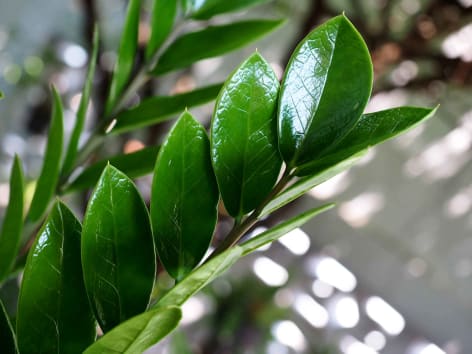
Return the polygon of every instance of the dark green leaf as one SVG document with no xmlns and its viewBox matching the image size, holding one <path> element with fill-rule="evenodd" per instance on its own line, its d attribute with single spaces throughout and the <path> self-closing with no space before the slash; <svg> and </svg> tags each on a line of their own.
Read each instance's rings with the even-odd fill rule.
<svg viewBox="0 0 472 354">
<path fill-rule="evenodd" d="M 153 4 L 151 16 L 151 24 L 150 22 L 151 31 L 150 38 L 146 48 L 146 60 L 150 60 L 161 46 L 172 30 L 177 9 L 177 0 L 153 0 Z"/>
<path fill-rule="evenodd" d="M 184 0 L 186 3 L 186 16 L 196 19 L 208 19 L 218 14 L 226 13 L 231 12 L 242 9 L 259 4 L 264 3 L 269 1 L 267 0 L 234 0 L 230 1 L 226 0 L 206 0 L 202 1 L 192 0 Z"/>
<path fill-rule="evenodd" d="M 157 75 L 163 74 L 177 69 L 186 67 L 201 59 L 209 58 L 219 56 L 239 48 L 259 38 L 279 26 L 284 21 L 278 20 L 251 20 L 219 26 L 211 26 L 199 31 L 186 34 L 180 37 L 168 47 L 166 51 L 164 52 L 152 74 Z"/>
<path fill-rule="evenodd" d="M 358 153 L 343 160 L 337 164 L 328 166 L 313 175 L 302 178 L 284 191 L 279 194 L 267 204 L 261 212 L 260 217 L 266 216 L 301 196 L 316 186 L 326 181 L 352 166 L 364 155 L 365 151 L 360 151 Z"/>
<path fill-rule="evenodd" d="M 120 41 L 117 59 L 114 70 L 109 94 L 106 105 L 105 116 L 111 114 L 130 77 L 134 64 L 135 53 L 136 53 L 138 42 L 139 18 L 141 6 L 141 0 L 130 0 L 128 7 L 124 26 Z"/>
<path fill-rule="evenodd" d="M 17 345 L 14 331 L 12 326 L 7 312 L 1 300 L 0 301 L 0 339 L 1 349 L 3 354 L 15 354 L 19 353 Z"/>
<path fill-rule="evenodd" d="M 436 109 L 412 107 L 400 107 L 363 115 L 352 130 L 341 140 L 336 144 L 331 147 L 317 159 L 304 165 L 298 166 L 296 173 L 301 176 L 311 174 L 329 168 L 358 153 L 397 135 L 431 117 L 435 114 Z"/>
<path fill-rule="evenodd" d="M 77 353 L 81 352 L 94 341 L 96 333 L 95 322 L 88 301 L 84 286 L 80 255 L 80 243 L 81 227 L 80 223 L 68 208 L 60 202 L 56 202 L 49 216 L 40 231 L 29 253 L 23 276 L 19 299 L 17 321 L 17 333 L 18 345 L 21 353 Z"/>
<path fill-rule="evenodd" d="M 280 224 L 273 228 L 268 230 L 245 242 L 239 245 L 242 249 L 243 253 L 241 254 L 246 255 L 252 252 L 266 244 L 270 243 L 276 240 L 289 232 L 294 229 L 301 226 L 314 217 L 319 214 L 332 208 L 335 204 L 327 204 L 320 207 L 315 208 L 305 212 L 291 219 Z"/>
<path fill-rule="evenodd" d="M 154 167 L 156 158 L 160 147 L 158 146 L 151 146 L 132 153 L 115 155 L 109 158 L 97 162 L 87 168 L 68 185 L 65 190 L 64 193 L 90 188 L 95 185 L 108 162 L 131 178 L 135 178 L 143 176 L 152 172 Z"/>
<path fill-rule="evenodd" d="M 85 83 L 84 85 L 80 102 L 76 117 L 76 121 L 71 135 L 64 161 L 62 169 L 62 174 L 68 174 L 72 169 L 77 153 L 79 141 L 85 123 L 86 115 L 89 104 L 92 86 L 94 77 L 99 45 L 98 27 L 95 27 L 93 38 L 93 47 L 88 69 Z"/>
<path fill-rule="evenodd" d="M 341 15 L 328 21 L 310 33 L 297 47 L 290 60 L 282 82 L 278 116 L 279 120 L 279 146 L 284 159 L 290 169 L 312 161 L 345 136 L 352 128 L 360 117 L 370 95 L 372 84 L 372 65 L 367 47 L 355 28 L 345 16 Z"/>
<path fill-rule="evenodd" d="M 147 307 L 152 289 L 155 272 L 155 255 L 152 234 L 148 212 L 145 203 L 131 180 L 125 175 L 112 166 L 108 165 L 103 172 L 91 197 L 85 215 L 82 236 L 82 260 L 86 290 L 96 317 L 102 329 L 108 331 L 120 323 L 144 311 Z"/>
<path fill-rule="evenodd" d="M 118 114 L 116 118 L 116 124 L 111 132 L 113 134 L 126 132 L 141 127 L 147 126 L 171 119 L 173 114 L 179 114 L 187 108 L 197 106 L 208 102 L 215 99 L 223 84 L 216 84 L 198 89 L 193 91 L 172 96 L 160 96 L 149 98 L 144 100 L 137 106 Z"/>
<path fill-rule="evenodd" d="M 186 111 L 180 118 L 170 133 L 159 153 L 157 158 L 152 187 L 151 206 L 151 215 L 155 237 L 156 248 L 160 259 L 169 274 L 179 281 L 194 268 L 203 257 L 210 243 L 217 218 L 218 190 L 211 165 L 209 141 L 204 128 Z"/>
<path fill-rule="evenodd" d="M 163 307 L 145 312 L 130 319 L 115 328 L 106 334 L 91 346 L 85 350 L 84 354 L 101 354 L 105 353 L 110 354 L 129 354 L 142 353 L 147 349 L 161 340 L 176 328 L 181 318 L 181 311 L 178 307 L 172 306 L 167 307 Z"/>
<path fill-rule="evenodd" d="M 217 100 L 211 128 L 211 154 L 214 169 L 225 206 L 229 214 L 235 217 L 243 215 L 254 209 L 267 197 L 279 175 L 281 163 L 277 145 L 276 120 L 275 114 L 279 83 L 272 69 L 259 54 L 255 53 L 240 66 L 226 82 Z"/>
<path fill-rule="evenodd" d="M 63 112 L 62 103 L 59 95 L 55 88 L 52 89 L 54 99 L 53 106 L 51 123 L 50 124 L 44 161 L 40 175 L 36 184 L 35 192 L 31 204 L 28 217 L 33 222 L 38 221 L 44 214 L 48 206 L 56 187 L 59 176 L 60 166 L 63 147 Z"/>
<path fill-rule="evenodd" d="M 4 280 L 11 270 L 17 255 L 20 243 L 23 223 L 24 191 L 24 180 L 21 166 L 21 162 L 17 155 L 15 157 L 11 171 L 10 180 L 9 202 L 5 214 L 2 227 L 0 233 L 0 283 Z"/>
<path fill-rule="evenodd" d="M 235 246 L 208 261 L 193 271 L 177 284 L 159 300 L 157 304 L 153 306 L 159 308 L 167 306 L 181 306 L 192 296 L 198 292 L 233 265 L 242 255 L 242 250 L 239 246 Z"/>
</svg>

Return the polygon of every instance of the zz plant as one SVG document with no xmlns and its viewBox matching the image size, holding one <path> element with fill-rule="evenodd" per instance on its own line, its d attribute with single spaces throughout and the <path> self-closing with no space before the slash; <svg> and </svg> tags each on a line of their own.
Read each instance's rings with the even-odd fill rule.
<svg viewBox="0 0 472 354">
<path fill-rule="evenodd" d="M 63 155 L 63 119 L 61 99 L 53 89 L 54 106 L 44 164 L 27 216 L 23 218 L 23 177 L 20 159 L 14 159 L 10 183 L 10 200 L 0 234 L 0 282 L 7 279 L 23 266 L 22 257 L 17 258 L 19 247 L 27 241 L 22 235 L 23 225 L 26 233 L 49 212 L 32 245 L 25 264 L 14 326 L 2 304 L 0 314 L 2 353 L 140 353 L 169 334 L 179 323 L 182 304 L 241 258 L 299 226 L 333 205 L 329 204 L 305 212 L 241 243 L 242 238 L 259 220 L 299 197 L 315 186 L 351 166 L 368 148 L 405 131 L 433 115 L 435 108 L 401 107 L 363 115 L 372 87 L 372 66 L 368 50 L 360 35 L 344 14 L 333 18 L 312 31 L 295 49 L 280 83 L 270 66 L 259 52 L 254 53 L 233 72 L 224 84 L 200 88 L 185 94 L 147 98 L 134 107 L 127 107 L 127 98 L 150 77 L 181 68 L 203 58 L 219 55 L 239 47 L 276 27 L 280 21 L 255 20 L 210 27 L 176 37 L 171 33 L 176 15 L 200 20 L 262 2 L 258 0 L 220 1 L 182 1 L 155 0 L 151 18 L 151 35 L 145 51 L 145 61 L 136 74 L 133 70 L 136 55 L 140 0 L 130 0 L 125 26 L 103 119 L 85 145 L 79 151 L 78 146 L 91 93 L 98 43 L 97 35 L 74 131 Z M 108 136 L 150 125 L 168 118 L 179 111 L 183 112 L 161 146 L 148 147 L 135 153 L 111 157 L 87 167 L 80 174 L 71 175 Z M 94 186 L 82 222 L 58 199 L 50 206 L 53 196 Z M 217 209 L 220 198 L 235 226 L 207 257 L 218 216 Z M 185 107 L 191 107 L 211 100 L 217 95 L 209 134 Z M 157 258 L 176 284 L 165 293 L 153 292 Z M 150 211 L 131 179 L 153 171 Z M 96 323 L 105 334 L 97 339 Z"/>
</svg>

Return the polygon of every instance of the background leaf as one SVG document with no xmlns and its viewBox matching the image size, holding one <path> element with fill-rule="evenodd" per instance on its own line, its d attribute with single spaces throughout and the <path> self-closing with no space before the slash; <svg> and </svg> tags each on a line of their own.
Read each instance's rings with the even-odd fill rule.
<svg viewBox="0 0 472 354">
<path fill-rule="evenodd" d="M 170 133 L 157 158 L 152 187 L 151 206 L 151 215 L 155 237 L 156 248 L 160 259 L 169 274 L 179 281 L 196 266 L 203 257 L 210 243 L 217 218 L 218 190 L 211 165 L 209 141 L 204 128 L 186 111 L 180 118 Z"/>
<path fill-rule="evenodd" d="M 10 177 L 9 198 L 8 205 L 6 209 L 0 234 L 0 284 L 11 271 L 18 252 L 23 226 L 24 191 L 24 179 L 20 159 L 16 156 L 15 156 L 12 167 Z"/>
<path fill-rule="evenodd" d="M 172 115 L 180 113 L 188 108 L 203 104 L 215 99 L 223 84 L 217 84 L 197 89 L 186 93 L 169 96 L 158 96 L 145 99 L 138 105 L 117 115 L 116 120 L 117 122 L 111 133 L 115 134 L 129 131 L 140 127 L 144 127 L 171 119 Z"/>
<path fill-rule="evenodd" d="M 151 34 L 146 49 L 146 60 L 150 60 L 155 54 L 160 47 L 171 32 L 174 22 L 177 10 L 177 0 L 153 0 L 150 24 Z"/>
<path fill-rule="evenodd" d="M 91 346 L 85 350 L 84 354 L 100 354 L 104 353 L 111 354 L 115 353 L 119 354 L 123 353 L 128 354 L 142 353 L 148 348 L 158 342 L 176 328 L 182 316 L 181 311 L 178 307 L 172 306 L 155 309 L 145 312 L 130 319 L 118 326 L 106 334 Z"/>
<path fill-rule="evenodd" d="M 53 104 L 52 117 L 49 129 L 47 143 L 44 160 L 40 175 L 37 181 L 33 198 L 31 204 L 28 217 L 32 222 L 38 221 L 44 214 L 54 193 L 58 181 L 63 145 L 63 111 L 61 99 L 54 86 L 52 89 L 54 99 Z"/>
<path fill-rule="evenodd" d="M 112 113 L 115 105 L 128 81 L 133 68 L 135 55 L 138 43 L 139 18 L 141 6 L 141 0 L 130 0 L 128 6 L 125 22 L 121 38 L 116 62 L 110 87 L 110 90 L 106 105 L 105 114 L 107 116 Z"/>
<path fill-rule="evenodd" d="M 361 115 L 370 95 L 372 84 L 372 66 L 368 49 L 357 31 L 345 16 L 341 15 L 331 19 L 314 30 L 298 45 L 291 57 L 282 82 L 278 113 L 279 121 L 279 144 L 282 155 L 289 169 L 311 161 L 321 155 L 324 151 L 344 137 L 355 124 Z"/>
<path fill-rule="evenodd" d="M 202 59 L 219 56 L 239 48 L 259 38 L 279 26 L 284 21 L 278 20 L 252 20 L 217 26 L 209 26 L 202 30 L 185 34 L 175 40 L 162 55 L 156 67 L 151 73 L 155 75 L 159 75 L 188 66 Z"/>
<path fill-rule="evenodd" d="M 268 2 L 268 0 L 234 0 L 230 1 L 224 0 L 206 0 L 202 1 L 190 0 L 184 0 L 186 3 L 186 16 L 196 19 L 208 19 L 216 15 L 224 13 L 231 12 L 252 6 L 263 3 Z"/>
<path fill-rule="evenodd" d="M 0 341 L 2 353 L 7 354 L 18 354 L 18 349 L 16 341 L 15 334 L 8 315 L 4 306 L 0 299 Z"/>
<path fill-rule="evenodd" d="M 155 258 L 152 234 L 147 208 L 132 181 L 125 175 L 112 166 L 108 165 L 103 172 L 91 197 L 85 214 L 81 245 L 82 255 L 82 262 L 86 290 L 96 317 L 102 329 L 108 331 L 125 320 L 144 311 L 148 304 L 153 285 L 155 270 Z"/>
<path fill-rule="evenodd" d="M 211 153 L 213 165 L 224 204 L 229 214 L 235 217 L 243 215 L 254 209 L 264 200 L 271 190 L 280 172 L 281 162 L 277 145 L 276 120 L 275 114 L 279 85 L 277 78 L 269 65 L 259 54 L 255 53 L 240 66 L 226 82 L 217 100 L 211 127 Z"/>
<path fill-rule="evenodd" d="M 79 353 L 92 343 L 96 335 L 95 324 L 89 305 L 84 285 L 80 257 L 80 240 L 81 226 L 79 222 L 69 209 L 60 202 L 56 202 L 30 250 L 24 272 L 19 298 L 17 320 L 17 331 L 18 345 L 21 353 Z"/>
</svg>

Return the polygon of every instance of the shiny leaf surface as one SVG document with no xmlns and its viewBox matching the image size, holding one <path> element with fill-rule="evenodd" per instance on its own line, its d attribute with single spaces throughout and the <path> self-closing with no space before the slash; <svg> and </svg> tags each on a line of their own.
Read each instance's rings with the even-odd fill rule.
<svg viewBox="0 0 472 354">
<path fill-rule="evenodd" d="M 16 342 L 15 334 L 8 315 L 4 306 L 0 299 L 0 341 L 2 353 L 7 354 L 17 354 L 18 350 Z"/>
<path fill-rule="evenodd" d="M 179 281 L 194 268 L 203 257 L 210 243 L 217 218 L 218 189 L 211 165 L 209 141 L 204 128 L 186 111 L 179 119 L 163 145 L 157 159 L 152 187 L 151 206 L 151 215 L 155 237 L 155 244 L 160 259 L 169 274 Z"/>
<path fill-rule="evenodd" d="M 146 59 L 150 60 L 161 46 L 171 31 L 173 26 L 177 10 L 177 0 L 153 0 L 150 28 L 151 32 L 149 40 L 146 49 Z"/>
<path fill-rule="evenodd" d="M 90 188 L 96 184 L 101 174 L 108 163 L 109 163 L 124 173 L 130 178 L 135 178 L 143 176 L 152 172 L 160 146 L 150 146 L 132 153 L 116 155 L 104 160 L 99 161 L 88 167 L 68 185 L 64 192 L 65 193 Z"/>
<path fill-rule="evenodd" d="M 44 160 L 40 175 L 36 183 L 36 187 L 30 208 L 28 218 L 33 222 L 38 221 L 46 211 L 57 184 L 60 168 L 63 145 L 63 112 L 62 103 L 59 95 L 55 88 L 52 89 L 54 99 L 53 103 L 52 116 L 48 136 Z"/>
<path fill-rule="evenodd" d="M 175 114 L 179 114 L 188 108 L 204 104 L 215 99 L 223 84 L 216 84 L 198 89 L 186 93 L 169 96 L 158 96 L 145 99 L 138 105 L 119 114 L 116 118 L 117 122 L 111 133 L 113 134 L 126 132 L 134 129 L 151 125 L 171 119 Z"/>
<path fill-rule="evenodd" d="M 298 46 L 291 57 L 282 82 L 278 113 L 279 145 L 283 157 L 290 169 L 312 161 L 345 136 L 359 119 L 370 95 L 372 84 L 372 65 L 367 47 L 357 31 L 345 16 L 341 15 L 328 21 L 311 32 Z"/>
<path fill-rule="evenodd" d="M 210 26 L 202 30 L 182 35 L 172 43 L 162 55 L 156 67 L 151 74 L 158 75 L 188 66 L 202 59 L 219 56 L 239 48 L 249 43 L 254 41 L 279 26 L 283 22 L 280 20 L 252 20 L 217 26 Z"/>
<path fill-rule="evenodd" d="M 91 346 L 85 350 L 84 354 L 100 354 L 104 353 L 111 354 L 130 354 L 141 353 L 158 342 L 176 328 L 181 318 L 181 311 L 178 307 L 170 306 L 147 311 L 128 320 L 115 328 L 106 334 Z"/>
<path fill-rule="evenodd" d="M 141 6 L 141 0 L 130 0 L 129 2 L 123 31 L 121 36 L 117 59 L 114 69 L 105 111 L 105 116 L 111 114 L 114 107 L 129 79 L 133 68 L 135 55 L 138 43 L 139 18 Z"/>
<path fill-rule="evenodd" d="M 23 226 L 24 189 L 24 179 L 20 160 L 17 155 L 15 157 L 10 176 L 9 198 L 0 233 L 0 283 L 7 277 L 12 268 L 18 252 Z"/>
<path fill-rule="evenodd" d="M 79 353 L 92 343 L 96 336 L 95 324 L 84 286 L 80 255 L 80 244 L 81 226 L 79 222 L 69 209 L 60 202 L 56 202 L 30 250 L 24 272 L 19 299 L 17 319 L 17 333 L 18 345 L 21 353 Z"/>
<path fill-rule="evenodd" d="M 277 145 L 276 119 L 275 114 L 279 83 L 273 71 L 266 61 L 256 52 L 240 66 L 226 82 L 217 100 L 211 127 L 211 157 L 218 183 L 225 206 L 229 214 L 236 217 L 246 214 L 257 207 L 266 197 L 271 190 L 279 174 L 281 162 Z"/>
<path fill-rule="evenodd" d="M 148 304 L 153 285 L 155 270 L 155 254 L 148 212 L 145 204 L 132 181 L 125 175 L 112 166 L 108 165 L 103 172 L 91 197 L 85 215 L 82 236 L 82 261 L 86 290 L 96 317 L 103 331 L 108 331 L 120 323 L 144 311 Z"/>
<path fill-rule="evenodd" d="M 202 1 L 198 0 L 183 0 L 186 4 L 186 12 L 187 16 L 196 19 L 208 19 L 214 16 L 219 14 L 231 12 L 242 9 L 259 4 L 264 3 L 269 1 L 267 0 L 234 0 L 230 1 L 224 0 L 206 0 Z"/>
</svg>

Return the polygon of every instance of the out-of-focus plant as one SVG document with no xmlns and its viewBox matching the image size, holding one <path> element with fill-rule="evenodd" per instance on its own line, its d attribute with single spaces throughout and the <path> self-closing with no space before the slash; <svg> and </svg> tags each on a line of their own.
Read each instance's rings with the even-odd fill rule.
<svg viewBox="0 0 472 354">
<path fill-rule="evenodd" d="M 135 353 L 143 351 L 169 334 L 179 323 L 183 303 L 244 256 L 273 241 L 333 206 L 329 204 L 309 210 L 246 241 L 240 241 L 259 220 L 299 197 L 315 186 L 349 167 L 372 146 L 392 137 L 432 116 L 434 108 L 401 107 L 363 115 L 372 87 L 372 65 L 367 47 L 358 32 L 344 15 L 334 17 L 308 34 L 294 50 L 281 83 L 260 53 L 254 53 L 233 72 L 224 84 L 201 88 L 185 94 L 149 98 L 130 108 L 127 104 L 131 96 L 150 77 L 183 68 L 201 59 L 219 55 L 242 46 L 277 27 L 281 20 L 254 20 L 209 27 L 176 36 L 173 31 L 176 16 L 200 20 L 263 2 L 259 0 L 154 1 L 151 17 L 151 32 L 143 63 L 135 66 L 141 1 L 130 0 L 116 64 L 102 117 L 88 141 L 78 149 L 91 92 L 98 49 L 98 35 L 95 31 L 94 46 L 74 130 L 63 154 L 63 114 L 60 95 L 53 89 L 54 105 L 43 167 L 31 203 L 25 207 L 21 161 L 15 157 L 10 180 L 10 198 L 0 236 L 0 282 L 24 267 L 15 326 L 2 307 L 0 322 L 5 352 L 31 353 L 35 352 Z M 148 147 L 132 154 L 113 156 L 87 167 L 87 157 L 110 136 L 153 124 L 183 111 L 162 146 Z M 62 194 L 94 186 L 82 224 L 63 202 L 54 199 Z M 218 218 L 217 208 L 220 198 L 235 226 L 206 258 Z M 209 134 L 187 109 L 216 97 L 216 102 Z M 156 268 L 156 255 L 176 284 L 166 292 L 153 292 Z M 153 172 L 150 211 L 131 178 Z M 17 253 L 22 243 L 22 229 L 27 233 L 40 222 L 44 222 L 32 244 L 25 265 Z M 105 334 L 96 340 L 96 321 Z"/>
</svg>

